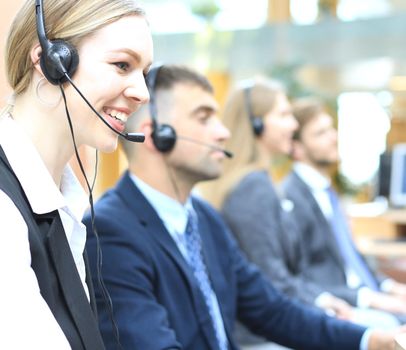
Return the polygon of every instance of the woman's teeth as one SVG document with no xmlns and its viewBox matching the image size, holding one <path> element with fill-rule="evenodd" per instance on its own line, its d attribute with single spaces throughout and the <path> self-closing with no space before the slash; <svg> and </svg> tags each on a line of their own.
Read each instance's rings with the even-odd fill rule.
<svg viewBox="0 0 406 350">
<path fill-rule="evenodd" d="M 128 115 L 125 113 L 114 110 L 112 110 L 108 109 L 110 110 L 105 110 L 105 112 L 113 118 L 118 120 L 122 122 L 122 123 L 126 123 L 127 119 L 128 119 Z"/>
</svg>

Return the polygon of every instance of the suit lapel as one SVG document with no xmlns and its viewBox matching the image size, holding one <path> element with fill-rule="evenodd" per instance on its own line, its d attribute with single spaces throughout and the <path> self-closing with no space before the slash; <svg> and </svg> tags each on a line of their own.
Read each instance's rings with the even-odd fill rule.
<svg viewBox="0 0 406 350">
<path fill-rule="evenodd" d="M 214 335 L 214 331 L 210 315 L 207 308 L 204 297 L 200 289 L 191 269 L 167 230 L 161 221 L 157 222 L 153 218 L 146 226 L 149 235 L 155 240 L 156 244 L 160 246 L 179 268 L 186 278 L 190 287 L 192 298 L 196 311 L 196 315 L 209 344 L 210 342 L 210 349 L 217 349 L 218 345 Z"/>
<path fill-rule="evenodd" d="M 59 214 L 57 212 L 53 212 L 51 225 L 47 237 L 47 242 L 51 260 L 53 261 L 58 279 L 69 310 L 76 325 L 86 349 L 90 349 L 103 348 L 101 339 L 93 313 L 84 290 L 69 246 L 67 240 Z"/>
<path fill-rule="evenodd" d="M 321 210 L 312 193 L 310 189 L 297 174 L 293 171 L 294 181 L 299 191 L 304 198 L 301 202 L 310 205 L 312 212 L 316 215 L 317 221 L 321 226 L 320 230 L 324 232 L 323 238 L 326 240 L 327 246 L 333 257 L 339 262 L 340 266 L 344 266 L 344 263 L 340 254 L 337 248 L 337 244 L 331 227 L 329 223 Z"/>
<path fill-rule="evenodd" d="M 141 225 L 145 227 L 147 239 L 152 239 L 170 258 L 179 269 L 184 276 L 190 288 L 191 298 L 193 301 L 196 316 L 210 346 L 209 349 L 218 349 L 218 345 L 215 336 L 209 312 L 205 303 L 204 297 L 200 289 L 191 269 L 174 241 L 170 235 L 162 221 L 157 214 L 154 209 L 133 182 L 126 172 L 123 177 L 119 182 L 117 186 L 117 190 L 120 196 L 139 220 Z M 208 249 L 202 248 L 206 251 Z"/>
<path fill-rule="evenodd" d="M 177 264 L 188 279 L 192 277 L 190 269 L 187 263 L 180 252 L 176 244 L 166 229 L 164 224 L 157 214 L 154 209 L 129 177 L 127 172 L 119 182 L 117 186 L 117 192 L 134 214 L 134 218 L 136 218 L 140 221 L 141 225 L 145 227 L 148 238 L 152 238 Z"/>
</svg>

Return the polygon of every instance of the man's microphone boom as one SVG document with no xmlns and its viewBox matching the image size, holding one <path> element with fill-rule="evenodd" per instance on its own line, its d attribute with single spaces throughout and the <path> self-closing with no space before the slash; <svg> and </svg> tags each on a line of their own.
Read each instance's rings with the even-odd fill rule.
<svg viewBox="0 0 406 350">
<path fill-rule="evenodd" d="M 190 142 L 207 147 L 211 148 L 211 149 L 223 152 L 226 157 L 231 158 L 233 157 L 233 153 L 227 150 L 222 148 L 215 145 L 210 144 L 193 139 L 188 137 L 177 135 L 177 139 L 178 139 Z"/>
</svg>

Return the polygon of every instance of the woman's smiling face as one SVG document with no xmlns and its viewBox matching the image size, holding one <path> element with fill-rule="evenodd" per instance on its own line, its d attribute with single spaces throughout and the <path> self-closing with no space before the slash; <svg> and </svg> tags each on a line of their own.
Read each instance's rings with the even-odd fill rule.
<svg viewBox="0 0 406 350">
<path fill-rule="evenodd" d="M 152 62 L 153 48 L 151 33 L 146 20 L 141 16 L 134 15 L 122 18 L 103 27 L 93 34 L 83 40 L 78 48 L 79 56 L 79 68 L 73 77 L 73 81 L 93 106 L 115 130 L 122 133 L 127 119 L 140 105 L 148 102 L 149 96 L 145 81 L 145 76 Z M 69 83 L 66 88 L 68 105 L 71 116 L 78 145 L 86 144 L 105 152 L 110 152 L 115 150 L 117 146 L 117 135 L 106 126 L 91 110 Z"/>
</svg>

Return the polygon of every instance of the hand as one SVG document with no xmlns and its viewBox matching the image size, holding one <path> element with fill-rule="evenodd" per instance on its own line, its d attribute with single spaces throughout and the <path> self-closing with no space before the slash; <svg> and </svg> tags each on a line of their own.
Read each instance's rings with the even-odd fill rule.
<svg viewBox="0 0 406 350">
<path fill-rule="evenodd" d="M 396 295 L 380 293 L 381 292 L 372 292 L 370 306 L 374 308 L 394 313 L 402 314 L 406 314 L 406 298 L 400 297 Z"/>
<path fill-rule="evenodd" d="M 373 330 L 371 333 L 368 344 L 368 350 L 395 350 L 395 337 L 400 334 L 406 333 L 406 326 L 402 326 L 392 330 L 383 331 L 381 330 Z"/>
<path fill-rule="evenodd" d="M 340 319 L 351 321 L 351 320 L 353 316 L 353 309 L 351 305 L 346 302 L 346 301 L 329 294 L 329 295 L 323 298 L 322 302 L 319 303 L 319 307 L 320 307 L 324 309 L 328 312 L 329 311 L 333 313 L 335 317 L 339 318 Z"/>
<path fill-rule="evenodd" d="M 393 281 L 391 282 L 392 286 L 391 289 L 388 291 L 389 293 L 406 299 L 406 284 L 395 282 L 397 281 Z"/>
</svg>

